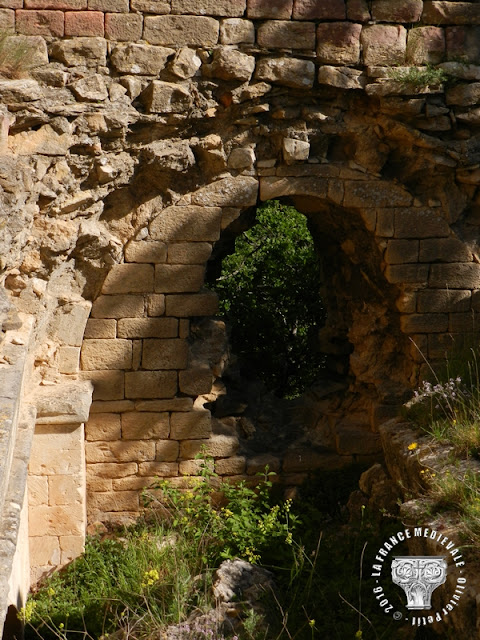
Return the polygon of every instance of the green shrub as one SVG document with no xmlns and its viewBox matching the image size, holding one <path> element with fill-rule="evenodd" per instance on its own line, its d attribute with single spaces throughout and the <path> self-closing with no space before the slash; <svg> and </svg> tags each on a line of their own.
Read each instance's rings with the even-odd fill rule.
<svg viewBox="0 0 480 640">
<path fill-rule="evenodd" d="M 387 75 L 392 79 L 406 85 L 410 85 L 416 88 L 438 87 L 448 81 L 450 77 L 442 68 L 438 68 L 431 65 L 418 67 L 416 66 L 405 68 L 390 68 Z"/>
</svg>

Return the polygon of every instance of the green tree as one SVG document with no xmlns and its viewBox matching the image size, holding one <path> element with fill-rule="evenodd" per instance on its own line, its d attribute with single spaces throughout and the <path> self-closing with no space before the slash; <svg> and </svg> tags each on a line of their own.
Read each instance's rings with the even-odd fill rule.
<svg viewBox="0 0 480 640">
<path fill-rule="evenodd" d="M 296 397 L 315 381 L 324 358 L 316 348 L 318 330 L 325 318 L 325 312 L 319 292 L 321 271 L 305 216 L 292 207 L 272 200 L 258 209 L 255 225 L 236 239 L 234 252 L 223 260 L 221 274 L 215 285 L 220 301 L 220 308 L 231 330 L 231 342 L 234 353 L 238 356 L 243 370 L 251 370 L 264 381 L 267 387 L 281 397 Z"/>
</svg>

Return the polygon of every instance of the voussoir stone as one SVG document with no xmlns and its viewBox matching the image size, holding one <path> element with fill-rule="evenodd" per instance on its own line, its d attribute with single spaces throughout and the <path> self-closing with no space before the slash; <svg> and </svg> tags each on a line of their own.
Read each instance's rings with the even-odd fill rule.
<svg viewBox="0 0 480 640">
<path fill-rule="evenodd" d="M 313 62 L 301 59 L 281 57 L 283 58 L 265 58 L 258 61 L 256 69 L 255 77 L 260 80 L 275 83 L 293 88 L 312 88 L 315 74 L 315 66 Z"/>
<path fill-rule="evenodd" d="M 145 90 L 140 96 L 140 98 L 149 112 L 154 113 L 182 113 L 190 109 L 192 102 L 192 98 L 188 89 L 177 84 L 156 80 L 154 80 Z"/>
<path fill-rule="evenodd" d="M 111 56 L 111 60 L 113 65 L 116 70 L 122 73 L 149 75 L 158 75 L 164 68 L 169 57 L 175 53 L 174 49 L 163 47 L 130 43 L 126 45 L 119 45 L 115 47 Z"/>
</svg>

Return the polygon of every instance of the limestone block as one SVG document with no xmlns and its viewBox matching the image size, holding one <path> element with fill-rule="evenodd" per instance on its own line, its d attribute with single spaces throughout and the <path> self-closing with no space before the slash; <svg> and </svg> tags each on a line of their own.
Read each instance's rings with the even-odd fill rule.
<svg viewBox="0 0 480 640">
<path fill-rule="evenodd" d="M 30 506 L 43 505 L 48 504 L 48 476 L 37 476 L 30 474 L 28 476 L 28 502 Z"/>
<path fill-rule="evenodd" d="M 173 316 L 186 317 L 195 316 L 208 316 L 215 315 L 218 310 L 218 296 L 213 292 L 207 292 L 196 294 L 172 294 L 166 296 L 166 316 Z"/>
<path fill-rule="evenodd" d="M 239 474 L 244 474 L 246 467 L 246 458 L 243 456 L 233 456 L 233 457 L 221 459 L 217 459 L 215 462 L 215 471 L 218 475 L 223 476 L 227 476 Z"/>
<path fill-rule="evenodd" d="M 255 178 L 247 176 L 238 176 L 236 177 L 230 177 L 218 180 L 192 193 L 192 204 L 206 207 L 253 206 L 257 203 L 258 182 Z M 209 240 L 217 238 L 201 238 L 197 237 L 196 240 Z M 221 211 L 218 220 L 218 230 L 220 227 Z"/>
<path fill-rule="evenodd" d="M 97 10 L 105 12 L 120 12 L 125 13 L 129 12 L 130 7 L 129 4 L 129 0 L 88 0 L 88 10 Z"/>
<path fill-rule="evenodd" d="M 87 466 L 87 476 L 89 484 L 95 476 L 96 477 L 107 479 L 117 478 L 121 478 L 135 475 L 139 469 L 137 463 L 133 462 L 116 463 L 114 462 L 108 462 L 106 463 L 99 463 L 95 464 L 89 463 Z"/>
<path fill-rule="evenodd" d="M 108 92 L 103 77 L 99 74 L 95 74 L 81 79 L 69 85 L 77 100 L 82 101 L 105 101 L 108 97 Z"/>
<path fill-rule="evenodd" d="M 70 475 L 82 474 L 83 466 L 80 453 L 80 446 L 77 451 L 72 449 L 66 450 L 62 450 L 57 445 L 53 448 L 49 447 L 41 439 L 42 445 L 39 444 L 38 438 L 35 439 L 29 465 L 29 472 L 34 475 L 47 475 L 51 474 Z M 50 433 L 50 441 L 53 439 Z"/>
<path fill-rule="evenodd" d="M 164 340 L 148 339 L 143 341 L 143 346 L 142 369 L 152 370 L 185 369 L 187 365 L 188 353 L 188 345 L 186 341 L 181 339 L 172 339 Z"/>
<path fill-rule="evenodd" d="M 211 241 L 218 240 L 220 233 L 220 228 L 222 209 L 216 206 L 173 206 L 165 208 L 159 215 L 157 215 L 150 224 L 150 235 L 153 240 L 160 240 L 169 243 L 187 241 Z"/>
<path fill-rule="evenodd" d="M 469 25 L 474 24 L 480 24 L 480 7 L 477 3 L 452 1 L 435 1 L 425 0 L 423 4 L 424 5 L 422 18 L 423 22 L 428 23 L 441 25 L 442 24 Z"/>
<path fill-rule="evenodd" d="M 140 14 L 114 13 L 105 13 L 105 37 L 111 40 L 124 41 L 134 41 L 138 40 L 142 37 L 143 23 L 143 18 Z"/>
<path fill-rule="evenodd" d="M 435 238 L 422 240 L 420 243 L 419 262 L 469 262 L 473 260 L 472 252 L 464 242 L 456 238 Z"/>
<path fill-rule="evenodd" d="M 34 536 L 30 530 L 29 545 L 30 566 L 35 567 L 58 566 L 60 563 L 60 548 L 58 536 L 50 535 L 44 535 L 38 534 Z"/>
<path fill-rule="evenodd" d="M 181 392 L 192 396 L 196 396 L 209 393 L 212 390 L 213 376 L 210 368 L 197 368 L 195 369 L 190 369 L 179 372 L 179 387 Z"/>
<path fill-rule="evenodd" d="M 325 64 L 342 65 L 358 64 L 360 59 L 360 37 L 362 25 L 358 24 L 342 22 L 330 23 L 319 24 L 317 28 L 317 56 L 320 62 Z"/>
<path fill-rule="evenodd" d="M 262 18 L 285 19 L 290 19 L 292 15 L 293 4 L 293 0 L 247 0 L 247 14 L 249 18 Z"/>
<path fill-rule="evenodd" d="M 334 19 L 346 19 L 346 13 L 345 0 L 324 0 L 320 2 L 317 0 L 294 0 L 293 13 L 293 20 L 320 20 L 325 19 L 329 20 Z"/>
<path fill-rule="evenodd" d="M 135 402 L 135 410 L 138 411 L 153 412 L 176 411 L 191 411 L 193 407 L 193 402 L 191 398 L 181 397 L 177 398 L 158 400 L 146 400 L 148 401 L 139 400 Z"/>
<path fill-rule="evenodd" d="M 200 265 L 159 265 L 157 264 L 155 268 L 155 291 L 163 293 L 173 293 L 198 292 L 203 285 L 205 268 Z"/>
<path fill-rule="evenodd" d="M 132 462 L 140 463 L 141 462 L 155 459 L 155 443 L 152 441 L 125 441 L 98 442 L 86 442 L 85 447 L 86 460 L 88 464 L 95 463 Z"/>
<path fill-rule="evenodd" d="M 277 20 L 264 22 L 258 29 L 257 36 L 258 45 L 267 48 L 284 48 L 287 44 L 289 49 L 307 49 L 311 50 L 315 48 L 315 26 L 313 22 L 296 22 Z"/>
<path fill-rule="evenodd" d="M 125 259 L 127 262 L 144 263 L 162 263 L 166 261 L 167 251 L 167 246 L 165 243 L 158 241 L 132 241 L 127 246 L 125 250 Z"/>
<path fill-rule="evenodd" d="M 371 18 L 369 7 L 369 2 L 366 0 L 347 0 L 347 19 L 353 21 L 368 22 Z"/>
<path fill-rule="evenodd" d="M 93 396 L 93 400 L 118 400 L 124 398 L 124 375 L 123 371 L 107 370 L 95 371 L 84 372 L 82 376 L 83 379 L 87 379 L 93 383 L 94 387 Z"/>
<path fill-rule="evenodd" d="M 145 311 L 145 306 L 144 297 L 139 295 L 101 295 L 95 301 L 93 305 L 91 314 L 93 318 L 135 318 L 143 316 Z"/>
<path fill-rule="evenodd" d="M 115 319 L 102 319 L 90 318 L 87 322 L 85 330 L 84 338 L 91 338 L 114 339 L 116 336 L 116 330 L 117 324 Z"/>
<path fill-rule="evenodd" d="M 85 544 L 85 535 L 79 535 L 77 536 L 60 536 L 59 540 L 61 552 L 60 564 L 64 565 L 69 563 L 83 553 Z"/>
<path fill-rule="evenodd" d="M 107 276 L 103 284 L 102 291 L 103 294 L 121 294 L 153 292 L 154 271 L 153 266 L 146 264 L 119 264 L 112 267 Z"/>
<path fill-rule="evenodd" d="M 49 504 L 53 506 L 56 505 L 64 505 L 83 504 L 84 500 L 84 489 L 80 477 L 69 475 L 54 475 L 48 477 L 49 493 Z"/>
<path fill-rule="evenodd" d="M 80 357 L 80 347 L 63 346 L 58 348 L 57 355 L 58 368 L 60 373 L 67 374 L 73 374 L 78 373 Z"/>
<path fill-rule="evenodd" d="M 85 525 L 84 506 L 80 504 L 71 504 L 67 506 L 62 505 L 52 506 L 37 506 L 29 508 L 29 529 L 30 535 L 34 537 L 41 536 L 83 535 L 84 535 Z"/>
<path fill-rule="evenodd" d="M 111 491 L 113 492 L 91 493 L 89 499 L 89 508 L 98 510 L 111 512 L 138 511 L 139 507 L 139 491 Z"/>
<path fill-rule="evenodd" d="M 107 44 L 105 38 L 95 37 L 78 37 L 68 40 L 56 41 L 52 43 L 50 50 L 51 57 L 60 61 L 68 67 L 79 66 L 97 67 L 99 65 L 106 66 Z"/>
<path fill-rule="evenodd" d="M 97 413 L 90 416 L 89 420 L 85 427 L 85 431 L 86 439 L 90 441 L 98 441 L 119 440 L 121 437 L 121 428 L 120 415 L 117 413 Z"/>
<path fill-rule="evenodd" d="M 176 461 L 179 455 L 179 442 L 171 440 L 162 441 L 160 440 L 156 442 L 156 461 L 163 462 L 172 462 Z"/>
<path fill-rule="evenodd" d="M 165 68 L 168 58 L 175 53 L 174 49 L 143 44 L 130 43 L 125 45 L 116 45 L 111 55 L 111 61 L 116 71 L 122 73 L 158 76 L 161 71 Z"/>
<path fill-rule="evenodd" d="M 0 99 L 3 104 L 17 103 L 37 101 L 43 97 L 44 91 L 36 80 L 0 80 Z"/>
<path fill-rule="evenodd" d="M 305 89 L 313 87 L 315 72 L 315 64 L 311 61 L 295 58 L 263 58 L 258 61 L 256 66 L 255 79 L 276 83 L 288 87 Z"/>
<path fill-rule="evenodd" d="M 310 143 L 302 140 L 298 140 L 290 138 L 284 138 L 282 145 L 283 157 L 286 164 L 291 165 L 295 163 L 307 160 L 309 156 L 310 148 Z"/>
<path fill-rule="evenodd" d="M 239 170 L 252 168 L 255 162 L 256 157 L 255 152 L 252 148 L 246 147 L 248 148 L 237 148 L 232 150 L 228 158 L 228 167 L 230 168 Z"/>
<path fill-rule="evenodd" d="M 177 440 L 208 438 L 212 431 L 211 418 L 210 411 L 198 411 L 175 413 L 171 413 L 171 438 Z"/>
<path fill-rule="evenodd" d="M 162 294 L 152 294 L 147 297 L 146 303 L 147 305 L 147 312 L 148 316 L 152 317 L 156 317 L 164 315 L 165 310 L 165 296 Z M 173 335 L 169 337 L 174 337 Z"/>
<path fill-rule="evenodd" d="M 128 340 L 117 339 L 113 340 L 93 339 L 84 340 L 81 356 L 82 369 L 85 371 L 96 370 L 121 369 L 127 369 L 131 367 L 132 361 L 132 343 Z"/>
<path fill-rule="evenodd" d="M 345 185 L 344 206 L 361 208 L 366 207 L 399 207 L 412 205 L 413 197 L 402 187 L 393 183 L 384 181 L 352 181 L 346 180 Z M 400 235 L 395 237 L 406 237 Z"/>
<path fill-rule="evenodd" d="M 372 19 L 378 21 L 383 22 L 414 23 L 419 21 L 422 15 L 423 5 L 423 0 L 398 0 L 393 4 L 388 0 L 374 0 L 371 4 Z M 436 20 L 433 24 L 438 23 Z"/>
<path fill-rule="evenodd" d="M 446 44 L 445 39 L 445 33 L 442 28 L 431 26 L 427 26 L 409 30 L 408 36 L 406 54 L 406 60 L 407 64 L 419 65 L 430 64 L 437 64 L 444 61 Z"/>
<path fill-rule="evenodd" d="M 450 235 L 450 230 L 447 222 L 432 210 L 426 209 L 417 208 L 411 209 L 396 210 L 394 218 L 395 238 L 413 238 L 446 237 Z"/>
<path fill-rule="evenodd" d="M 434 290 L 419 291 L 417 295 L 417 311 L 421 313 L 456 312 L 465 312 L 470 309 L 471 301 L 471 291 L 459 289 L 454 290 L 444 289 L 432 289 Z"/>
<path fill-rule="evenodd" d="M 171 7 L 170 0 L 131 0 L 131 7 L 132 11 L 137 11 L 142 13 L 161 14 L 165 15 L 170 13 Z"/>
<path fill-rule="evenodd" d="M 175 338 L 178 334 L 178 321 L 173 318 L 128 318 L 118 321 L 118 333 L 119 337 L 130 338 Z"/>
<path fill-rule="evenodd" d="M 446 93 L 446 101 L 447 105 L 470 106 L 479 104 L 480 98 L 480 82 L 476 82 L 469 84 L 459 84 L 448 89 Z"/>
<path fill-rule="evenodd" d="M 220 43 L 229 45 L 239 44 L 253 44 L 255 41 L 255 28 L 252 21 L 238 18 L 228 18 L 221 21 L 220 28 Z"/>
<path fill-rule="evenodd" d="M 248 475 L 255 475 L 258 473 L 265 473 L 267 466 L 268 468 L 268 472 L 278 472 L 280 469 L 280 459 L 270 454 L 261 454 L 248 459 L 246 468 Z"/>
<path fill-rule="evenodd" d="M 122 438 L 129 440 L 165 439 L 169 437 L 170 427 L 170 423 L 169 412 L 157 413 L 151 412 L 147 413 L 133 412 L 122 414 Z"/>
<path fill-rule="evenodd" d="M 246 82 L 250 80 L 255 68 L 255 57 L 241 52 L 232 47 L 226 46 L 221 46 L 214 51 L 212 64 L 208 67 L 208 75 L 228 81 L 233 81 Z M 206 74 L 207 68 L 204 68 Z"/>
<path fill-rule="evenodd" d="M 375 454 L 381 452 L 381 443 L 379 434 L 366 431 L 363 429 L 345 426 L 337 428 L 336 441 L 337 451 L 342 455 L 354 454 L 355 455 L 362 455 Z"/>
<path fill-rule="evenodd" d="M 403 315 L 400 319 L 400 326 L 402 331 L 407 334 L 418 333 L 438 333 L 446 331 L 448 327 L 448 315 L 441 313 L 425 313 L 423 314 L 413 314 Z"/>
<path fill-rule="evenodd" d="M 37 409 L 37 424 L 71 424 L 78 425 L 87 421 L 92 400 L 92 394 L 93 388 L 91 383 L 87 381 L 77 381 L 72 383 L 64 383 L 52 386 L 46 386 L 38 387 L 35 396 L 35 401 Z"/>
<path fill-rule="evenodd" d="M 97 401 L 92 403 L 90 410 L 90 414 L 97 413 L 121 413 L 135 410 L 135 402 L 128 400 L 115 400 L 111 401 Z"/>
<path fill-rule="evenodd" d="M 88 301 L 79 301 L 75 303 L 67 303 L 60 308 L 52 323 L 51 332 L 56 339 L 62 344 L 80 347 L 82 344 L 85 328 L 90 312 L 92 304 Z"/>
<path fill-rule="evenodd" d="M 8 65 L 10 56 L 8 52 L 12 52 L 13 59 L 16 51 L 25 52 L 25 55 L 21 62 L 22 68 L 29 69 L 40 69 L 48 64 L 48 54 L 46 42 L 41 36 L 13 35 L 4 35 L 3 46 L 4 64 Z"/>
<path fill-rule="evenodd" d="M 362 28 L 361 43 L 363 51 L 363 56 L 364 64 L 369 66 L 374 65 L 385 66 L 403 64 L 405 60 L 406 50 L 406 40 L 407 30 L 402 26 L 398 25 L 394 26 L 380 25 L 369 25 Z"/>
<path fill-rule="evenodd" d="M 185 440 L 181 442 L 180 449 L 180 457 L 183 459 L 194 459 L 197 454 L 204 450 L 206 455 L 215 458 L 223 458 L 237 455 L 239 445 L 238 438 L 234 436 L 222 435 L 213 435 L 207 440 L 203 439 L 199 440 Z"/>
<path fill-rule="evenodd" d="M 480 56 L 480 28 L 476 26 L 457 26 L 446 28 L 447 60 L 460 61 L 469 63 L 477 64 Z"/>
<path fill-rule="evenodd" d="M 388 264 L 393 264 L 414 263 L 418 262 L 419 250 L 419 240 L 390 240 L 388 243 L 384 258 Z"/>
<path fill-rule="evenodd" d="M 168 249 L 167 262 L 170 264 L 180 264 L 184 265 L 191 264 L 203 265 L 210 257 L 212 250 L 212 244 L 205 242 L 185 242 L 181 243 L 173 243 L 168 245 Z M 149 311 L 149 315 L 152 315 Z"/>
<path fill-rule="evenodd" d="M 187 47 L 184 47 L 177 51 L 177 52 L 169 67 L 170 72 L 182 79 L 186 80 L 194 76 L 200 68 L 202 64 L 201 58 L 197 55 L 195 50 Z"/>
<path fill-rule="evenodd" d="M 170 15 L 166 16 L 153 17 L 147 16 L 144 22 L 144 39 L 153 44 L 157 44 L 167 46 L 189 46 L 210 47 L 216 45 L 218 41 L 219 31 L 219 25 L 218 21 L 209 17 L 185 16 L 175 16 Z"/>
<path fill-rule="evenodd" d="M 467 332 L 478 334 L 479 326 L 479 320 L 477 315 L 472 311 L 468 312 L 460 313 L 450 313 L 449 316 L 448 329 L 449 333 L 469 333 Z"/>
<path fill-rule="evenodd" d="M 155 170 L 160 171 L 169 170 L 171 171 L 182 172 L 186 171 L 195 164 L 195 158 L 188 142 L 183 140 L 157 140 L 147 145 L 142 148 L 142 158 L 148 162 Z"/>
<path fill-rule="evenodd" d="M 142 491 L 149 488 L 157 479 L 154 477 L 131 477 L 129 478 L 124 478 L 112 481 L 112 491 Z"/>
<path fill-rule="evenodd" d="M 403 264 L 401 265 L 389 265 L 385 270 L 385 276 L 388 282 L 395 284 L 400 284 L 415 283 L 419 285 L 427 285 L 429 274 L 429 269 L 428 265 Z"/>
<path fill-rule="evenodd" d="M 177 389 L 177 374 L 173 371 L 139 371 L 135 372 L 130 372 L 125 374 L 125 396 L 128 398 L 167 398 L 175 396 Z"/>
<path fill-rule="evenodd" d="M 226 17 L 233 16 L 242 16 L 246 8 L 246 0 L 172 0 L 172 14 L 179 14 L 209 15 Z"/>
<path fill-rule="evenodd" d="M 141 93 L 140 98 L 149 113 L 183 113 L 189 110 L 192 104 L 192 98 L 190 92 L 182 86 L 167 82 L 155 80 Z"/>
<path fill-rule="evenodd" d="M 431 287 L 445 289 L 480 289 L 480 265 L 476 263 L 451 263 L 449 264 L 435 264 L 431 265 L 430 270 L 429 284 Z"/>
<path fill-rule="evenodd" d="M 293 178 L 265 177 L 261 179 L 260 198 L 262 201 L 284 196 L 293 195 L 312 195 L 318 197 L 327 197 L 328 181 L 322 178 Z"/>
</svg>

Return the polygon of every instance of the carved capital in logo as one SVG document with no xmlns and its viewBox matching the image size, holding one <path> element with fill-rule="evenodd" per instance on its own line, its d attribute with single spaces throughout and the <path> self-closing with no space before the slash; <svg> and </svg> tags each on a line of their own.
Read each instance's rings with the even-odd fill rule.
<svg viewBox="0 0 480 640">
<path fill-rule="evenodd" d="M 427 609 L 431 609 L 431 595 L 435 589 L 446 582 L 447 563 L 444 557 L 440 556 L 406 556 L 393 558 L 391 567 L 392 573 L 392 581 L 403 589 L 407 597 L 407 609 L 414 610 Z"/>
</svg>

